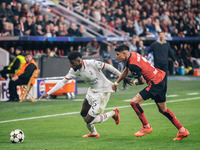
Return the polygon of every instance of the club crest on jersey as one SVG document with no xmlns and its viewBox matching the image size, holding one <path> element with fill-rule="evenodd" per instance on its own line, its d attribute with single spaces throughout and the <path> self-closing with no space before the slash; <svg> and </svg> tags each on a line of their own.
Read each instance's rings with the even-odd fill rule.
<svg viewBox="0 0 200 150">
<path fill-rule="evenodd" d="M 103 64 L 103 62 L 98 61 L 98 63 L 101 67 Z"/>
</svg>

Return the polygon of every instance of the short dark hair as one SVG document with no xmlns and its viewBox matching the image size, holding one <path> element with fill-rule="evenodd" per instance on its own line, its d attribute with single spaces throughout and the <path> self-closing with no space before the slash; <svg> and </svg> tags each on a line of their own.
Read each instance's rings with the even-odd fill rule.
<svg viewBox="0 0 200 150">
<path fill-rule="evenodd" d="M 70 52 L 68 56 L 69 61 L 70 60 L 74 60 L 78 58 L 78 57 L 82 58 L 82 57 L 81 53 L 77 51 L 72 51 L 74 52 Z"/>
<path fill-rule="evenodd" d="M 32 56 L 30 52 L 26 53 L 23 55 L 26 56 L 31 55 Z"/>
<path fill-rule="evenodd" d="M 21 46 L 17 46 L 16 49 L 17 50 L 22 51 L 22 47 Z"/>
<path fill-rule="evenodd" d="M 115 51 L 120 52 L 125 50 L 129 51 L 129 47 L 127 45 L 123 44 L 118 46 L 117 47 L 115 50 Z"/>
</svg>

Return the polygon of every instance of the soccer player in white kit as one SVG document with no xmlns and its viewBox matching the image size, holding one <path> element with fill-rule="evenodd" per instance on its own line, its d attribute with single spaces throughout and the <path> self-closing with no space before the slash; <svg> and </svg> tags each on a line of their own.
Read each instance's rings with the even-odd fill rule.
<svg viewBox="0 0 200 150">
<path fill-rule="evenodd" d="M 91 133 L 81 136 L 84 137 L 98 137 L 100 136 L 97 132 L 94 125 L 96 123 L 100 123 L 105 121 L 109 118 L 111 117 L 114 119 L 116 124 L 119 124 L 120 119 L 119 114 L 119 110 L 116 108 L 112 111 L 102 114 L 103 113 L 108 101 L 109 101 L 110 96 L 110 92 L 114 92 L 112 89 L 112 82 L 108 80 L 102 72 L 103 69 L 108 70 L 119 77 L 121 73 L 117 70 L 117 69 L 110 65 L 109 64 L 94 60 L 82 60 L 82 55 L 78 52 L 74 51 L 76 52 L 71 52 L 68 56 L 68 58 L 70 62 L 71 68 L 68 73 L 63 80 L 59 82 L 48 92 L 44 94 L 39 98 L 46 97 L 51 94 L 58 90 L 65 85 L 68 81 L 69 80 L 76 77 L 81 79 L 85 81 L 91 87 L 89 87 L 85 98 L 82 105 L 82 109 L 80 113 L 86 123 L 87 127 L 90 132 Z"/>
</svg>

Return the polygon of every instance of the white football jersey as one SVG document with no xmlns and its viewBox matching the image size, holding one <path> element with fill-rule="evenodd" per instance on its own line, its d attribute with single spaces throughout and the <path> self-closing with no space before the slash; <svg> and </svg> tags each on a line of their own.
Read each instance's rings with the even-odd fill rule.
<svg viewBox="0 0 200 150">
<path fill-rule="evenodd" d="M 68 79 L 75 78 L 79 78 L 81 79 L 88 84 L 93 92 L 114 92 L 112 89 L 112 82 L 108 80 L 105 76 L 102 71 L 104 68 L 106 64 L 104 62 L 93 60 L 83 60 L 82 63 L 82 67 L 76 71 L 75 71 L 71 68 L 69 72 L 66 76 L 65 79 L 70 80 Z"/>
</svg>

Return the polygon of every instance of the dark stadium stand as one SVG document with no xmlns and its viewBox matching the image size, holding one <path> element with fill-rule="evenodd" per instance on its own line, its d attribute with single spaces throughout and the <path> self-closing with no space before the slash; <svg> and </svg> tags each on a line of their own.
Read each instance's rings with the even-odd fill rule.
<svg viewBox="0 0 200 150">
<path fill-rule="evenodd" d="M 116 44 L 124 43 L 130 45 L 128 46 L 138 48 L 138 44 L 140 40 L 144 40 L 144 44 L 147 48 L 153 41 L 157 39 L 158 32 L 164 31 L 169 42 L 174 51 L 179 62 L 183 62 L 186 68 L 195 68 L 199 67 L 198 60 L 200 59 L 199 46 L 200 28 L 200 14 L 199 9 L 200 5 L 200 1 L 190 0 L 185 0 L 181 1 L 177 0 L 118 0 L 114 1 L 108 0 L 88 0 L 90 1 L 82 0 L 73 1 L 63 0 L 50 1 L 56 4 L 52 6 L 42 5 L 49 0 L 47 0 L 40 3 L 36 0 L 32 1 L 32 3 L 25 3 L 27 0 L 2 0 L 0 3 L 0 38 L 17 36 L 23 38 L 20 40 L 14 40 L 2 41 L 0 42 L 0 46 L 8 50 L 12 47 L 22 44 L 27 40 L 22 40 L 22 39 L 35 36 L 42 36 L 40 40 L 33 41 L 29 40 L 26 44 L 23 45 L 24 52 L 31 52 L 34 56 L 47 54 L 47 48 L 50 48 L 51 52 L 50 56 L 66 56 L 71 50 L 77 50 L 81 52 L 85 55 L 88 41 L 66 42 L 62 38 L 55 42 L 56 37 L 78 37 L 83 37 L 83 32 L 92 33 L 91 30 L 96 30 L 93 25 L 89 31 L 87 26 L 96 24 L 99 29 L 98 32 L 99 38 L 114 36 L 118 36 L 117 40 L 110 41 L 106 39 L 105 41 L 97 40 L 101 46 L 100 51 L 100 55 L 105 49 L 105 42 L 110 43 L 113 50 Z M 66 19 L 71 17 L 62 16 L 58 11 L 63 7 L 70 11 L 73 15 L 78 17 L 73 21 Z M 81 18 L 90 23 L 87 25 L 79 20 L 78 18 Z M 122 40 L 118 40 L 119 36 L 124 37 L 129 37 Z M 136 42 L 135 44 L 131 43 L 132 37 Z M 45 38 L 49 38 L 51 40 L 44 41 Z M 49 14 L 54 14 L 51 18 Z M 91 36 L 91 41 L 95 37 Z M 57 50 L 53 51 L 56 46 Z M 70 24 L 66 24 L 66 22 L 70 22 Z M 47 11 L 46 14 L 42 12 Z"/>
</svg>

